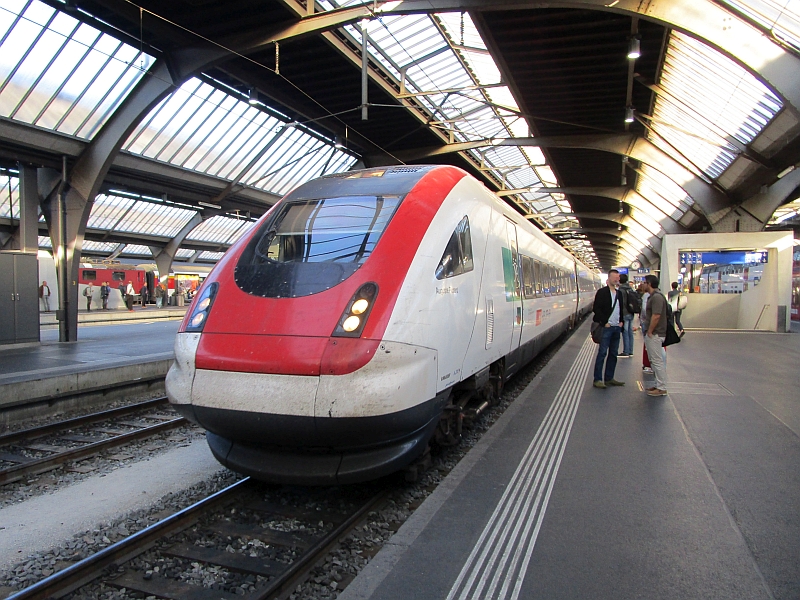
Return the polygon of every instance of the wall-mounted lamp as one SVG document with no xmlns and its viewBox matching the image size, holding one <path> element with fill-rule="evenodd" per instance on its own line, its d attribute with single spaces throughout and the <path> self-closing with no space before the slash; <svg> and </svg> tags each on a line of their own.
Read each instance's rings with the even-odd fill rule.
<svg viewBox="0 0 800 600">
<path fill-rule="evenodd" d="M 639 37 L 631 37 L 629 40 L 629 47 L 627 57 L 628 59 L 633 60 L 638 59 L 641 55 L 641 43 Z"/>
<path fill-rule="evenodd" d="M 635 112 L 634 108 L 629 106 L 630 107 L 626 107 L 625 112 L 625 121 L 626 123 L 630 123 L 634 122 L 635 118 Z"/>
<path fill-rule="evenodd" d="M 259 104 L 258 93 L 253 87 L 249 91 L 248 103 L 251 105 L 255 106 L 255 105 Z"/>
</svg>

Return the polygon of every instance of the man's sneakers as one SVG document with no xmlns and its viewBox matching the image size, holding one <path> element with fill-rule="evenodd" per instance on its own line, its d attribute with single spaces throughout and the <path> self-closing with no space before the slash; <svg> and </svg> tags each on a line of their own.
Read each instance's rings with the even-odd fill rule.
<svg viewBox="0 0 800 600">
<path fill-rule="evenodd" d="M 625 384 L 626 383 L 613 379 L 612 379 L 605 382 L 606 386 L 624 386 Z"/>
<path fill-rule="evenodd" d="M 596 380 L 595 382 L 594 380 L 593 386 L 597 388 L 604 389 L 607 387 L 605 383 L 604 382 L 600 380 Z"/>
<path fill-rule="evenodd" d="M 632 358 L 632 354 L 631 354 L 621 353 L 623 354 L 618 354 L 618 358 Z"/>
<path fill-rule="evenodd" d="M 656 397 L 661 396 L 667 396 L 667 390 L 662 390 L 657 388 L 654 388 L 646 390 L 647 395 Z"/>
</svg>

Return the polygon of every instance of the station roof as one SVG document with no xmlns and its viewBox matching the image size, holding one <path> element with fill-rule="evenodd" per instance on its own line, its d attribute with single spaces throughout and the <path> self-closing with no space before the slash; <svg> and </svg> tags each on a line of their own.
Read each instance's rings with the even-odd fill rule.
<svg viewBox="0 0 800 600">
<path fill-rule="evenodd" d="M 641 8 L 638 2 L 573 1 L 541 3 L 504 0 L 408 0 L 401 2 L 318 0 L 314 5 L 288 0 L 178 0 L 168 3 L 145 0 L 0 0 L 0 165 L 0 219 L 15 219 L 15 161 L 60 169 L 62 155 L 74 164 L 122 112 L 132 110 L 150 79 L 164 77 L 166 93 L 146 99 L 125 133 L 93 205 L 84 244 L 130 245 L 128 252 L 162 246 L 175 236 L 183 236 L 180 253 L 211 257 L 227 248 L 277 199 L 307 179 L 356 167 L 385 164 L 444 162 L 464 167 L 591 267 L 657 261 L 664 233 L 708 230 L 776 183 L 800 161 L 800 89 L 800 0 L 697 0 L 673 0 L 669 9 Z M 780 226 L 794 221 L 783 208 L 769 225 Z M 362 82 L 362 46 L 367 37 L 367 87 Z M 780 202 L 796 200 L 793 187 Z"/>
</svg>

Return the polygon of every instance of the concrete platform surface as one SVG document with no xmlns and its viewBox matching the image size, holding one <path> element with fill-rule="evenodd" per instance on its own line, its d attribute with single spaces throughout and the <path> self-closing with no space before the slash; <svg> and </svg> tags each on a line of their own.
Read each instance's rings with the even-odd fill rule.
<svg viewBox="0 0 800 600">
<path fill-rule="evenodd" d="M 141 462 L 120 468 L 104 476 L 93 477 L 52 493 L 0 509 L 0 570 L 4 570 L 23 560 L 28 554 L 52 549 L 71 539 L 74 535 L 97 527 L 133 511 L 150 507 L 159 499 L 168 493 L 186 489 L 209 478 L 223 468 L 213 457 L 205 440 L 200 439 Z"/>
<path fill-rule="evenodd" d="M 41 332 L 41 343 L 3 346 L 0 350 L 0 407 L 17 406 L 61 396 L 65 394 L 95 390 L 135 381 L 142 381 L 165 376 L 174 356 L 173 348 L 175 334 L 180 324 L 180 320 L 160 320 L 129 323 L 80 327 L 78 341 L 59 344 L 57 330 L 45 330 Z"/>
<path fill-rule="evenodd" d="M 668 397 L 653 398 L 640 391 L 642 336 L 636 336 L 634 359 L 619 359 L 616 378 L 627 382 L 623 388 L 595 389 L 591 385 L 596 346 L 588 338 L 587 322 L 343 593 L 339 600 L 371 599 L 635 599 L 800 599 L 800 369 L 800 336 L 793 334 L 691 332 L 668 352 Z"/>
<path fill-rule="evenodd" d="M 78 310 L 78 325 L 107 324 L 136 321 L 175 319 L 181 320 L 189 307 L 188 302 L 184 307 L 168 306 L 160 309 L 153 305 L 143 308 L 139 306 L 135 307 L 133 311 L 129 311 L 123 308 L 106 310 L 94 309 L 90 311 Z M 40 312 L 40 326 L 50 329 L 59 327 L 55 312 Z"/>
</svg>

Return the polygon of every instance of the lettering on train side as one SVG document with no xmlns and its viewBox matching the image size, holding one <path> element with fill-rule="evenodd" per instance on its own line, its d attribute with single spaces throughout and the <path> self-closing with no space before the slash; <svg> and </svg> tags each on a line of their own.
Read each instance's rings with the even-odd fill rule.
<svg viewBox="0 0 800 600">
<path fill-rule="evenodd" d="M 439 294 L 458 294 L 458 287 L 440 287 L 442 288 L 437 287 L 436 289 L 436 293 Z"/>
<path fill-rule="evenodd" d="M 444 381 L 450 378 L 451 377 L 451 373 L 449 373 L 443 376 L 442 376 L 440 380 L 443 381 Z"/>
</svg>

